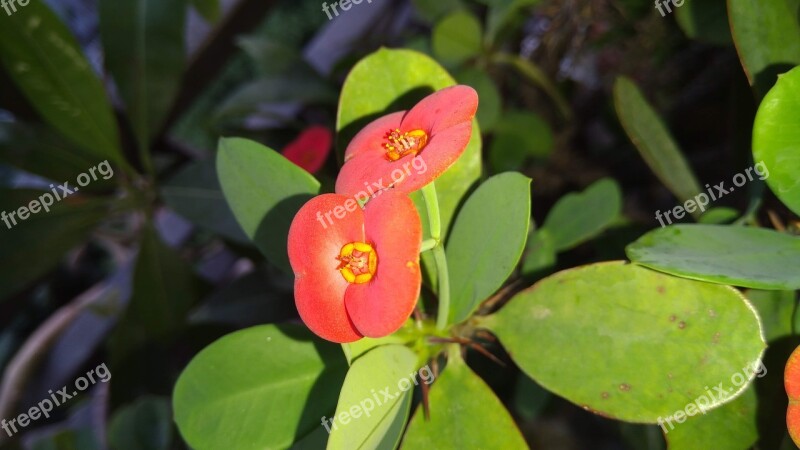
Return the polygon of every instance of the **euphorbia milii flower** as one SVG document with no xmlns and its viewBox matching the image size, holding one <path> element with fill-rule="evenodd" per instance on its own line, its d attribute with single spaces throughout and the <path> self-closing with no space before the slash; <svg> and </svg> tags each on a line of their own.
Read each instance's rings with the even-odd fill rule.
<svg viewBox="0 0 800 450">
<path fill-rule="evenodd" d="M 335 194 L 323 194 L 307 202 L 296 215 L 290 228 L 288 239 L 288 250 L 290 262 L 295 275 L 295 298 L 298 311 L 305 324 L 316 334 L 328 340 L 341 343 L 354 341 L 364 337 L 379 337 L 388 335 L 399 329 L 408 318 L 416 305 L 421 283 L 419 257 L 422 235 L 420 219 L 414 204 L 407 196 L 392 192 L 386 192 L 368 202 L 363 210 L 352 197 Z"/>
<path fill-rule="evenodd" d="M 332 132 L 325 127 L 316 125 L 307 128 L 294 140 L 287 145 L 283 151 L 282 154 L 289 160 L 310 173 L 315 173 L 321 169 L 330 152 L 332 145 Z"/>
<path fill-rule="evenodd" d="M 399 192 L 410 193 L 430 183 L 456 162 L 464 151 L 471 137 L 472 121 L 478 107 L 478 97 L 475 90 L 468 86 L 458 85 L 443 89 L 424 98 L 410 110 L 391 113 L 370 123 L 353 138 L 345 151 L 345 163 L 336 181 L 336 193 L 355 197 L 367 187 L 375 186 L 381 189 L 392 187 Z"/>
</svg>

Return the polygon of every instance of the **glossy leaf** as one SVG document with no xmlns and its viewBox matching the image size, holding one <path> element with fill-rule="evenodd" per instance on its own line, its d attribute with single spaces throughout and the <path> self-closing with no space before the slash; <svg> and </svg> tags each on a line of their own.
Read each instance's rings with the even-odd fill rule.
<svg viewBox="0 0 800 450">
<path fill-rule="evenodd" d="M 734 288 L 673 277 L 638 266 L 621 262 L 608 262 L 563 271 L 544 279 L 516 296 L 498 312 L 478 323 L 494 333 L 520 368 L 543 387 L 588 410 L 623 421 L 654 423 L 660 418 L 668 417 L 702 395 L 708 387 L 722 383 L 727 395 L 708 400 L 707 410 L 729 401 L 746 386 L 743 380 L 732 381 L 733 374 L 749 372 L 759 360 L 765 347 L 758 318 L 743 296 Z"/>
<path fill-rule="evenodd" d="M 158 132 L 177 94 L 186 60 L 184 41 L 187 0 L 100 0 L 98 6 L 100 21 L 100 30 L 104 49 L 105 65 L 113 76 L 120 94 L 126 106 L 129 119 L 141 146 L 147 145 Z"/>
<path fill-rule="evenodd" d="M 115 450 L 166 450 L 170 448 L 172 436 L 172 421 L 169 402 L 166 398 L 156 397 L 143 397 L 131 404 L 116 411 L 110 423 L 108 433 L 108 437 L 111 448 Z"/>
<path fill-rule="evenodd" d="M 480 99 L 476 117 L 482 129 L 486 132 L 492 129 L 498 121 L 502 107 L 502 100 L 500 92 L 492 79 L 484 71 L 472 68 L 468 68 L 458 73 L 456 77 L 459 83 L 471 86 L 477 91 Z"/>
<path fill-rule="evenodd" d="M 336 404 L 337 389 L 344 379 L 347 365 L 338 346 L 316 339 L 305 327 L 284 325 L 264 325 L 243 330 L 225 336 L 207 347 L 192 360 L 178 380 L 173 397 L 175 420 L 185 440 L 192 448 L 203 449 L 232 448 L 239 450 L 260 450 L 266 448 L 285 448 L 322 428 L 320 418 L 333 412 Z"/>
<path fill-rule="evenodd" d="M 626 248 L 626 254 L 635 263 L 682 277 L 723 284 L 762 289 L 800 289 L 800 273 L 797 269 L 800 265 L 800 238 L 765 229 L 711 225 L 676 225 L 651 231 Z"/>
<path fill-rule="evenodd" d="M 487 19 L 487 41 L 494 42 L 497 36 L 510 21 L 525 7 L 531 6 L 540 3 L 540 0 L 481 0 L 489 6 L 489 13 Z"/>
<path fill-rule="evenodd" d="M 475 57 L 481 52 L 482 34 L 481 24 L 474 15 L 466 10 L 456 10 L 445 17 L 433 28 L 432 47 L 437 59 L 447 64 L 460 64 L 471 58 Z"/>
<path fill-rule="evenodd" d="M 415 449 L 465 450 L 478 449 L 518 450 L 528 448 L 519 430 L 503 404 L 492 391 L 464 362 L 459 355 L 449 358 L 447 367 L 431 387 L 429 395 L 430 419 L 425 419 L 422 406 L 418 406 L 410 422 L 403 443 L 404 448 Z"/>
<path fill-rule="evenodd" d="M 288 229 L 295 214 L 303 204 L 319 191 L 320 186 L 314 177 L 295 165 L 273 150 L 253 141 L 237 138 L 224 138 L 220 140 L 217 158 L 217 172 L 224 195 L 239 223 L 246 234 L 270 261 L 288 273 L 292 273 L 288 262 L 287 245 Z"/>
<path fill-rule="evenodd" d="M 714 410 L 701 414 L 697 414 L 687 419 L 682 423 L 671 422 L 663 424 L 663 428 L 667 431 L 666 437 L 670 450 L 693 450 L 701 448 L 720 450 L 739 450 L 749 448 L 757 442 L 758 434 L 756 419 L 757 415 L 757 399 L 755 389 L 751 386 L 738 397 L 730 402 Z"/>
<path fill-rule="evenodd" d="M 80 47 L 69 30 L 43 1 L 33 1 L 24 7 L 19 7 L 12 17 L 4 17 L 0 32 L 0 59 L 11 77 L 45 121 L 76 145 L 80 145 L 101 161 L 107 159 L 113 162 L 121 163 L 118 129 L 102 84 L 81 51 Z"/>
<path fill-rule="evenodd" d="M 780 76 L 776 85 L 771 89 L 762 102 L 757 114 L 753 128 L 753 156 L 755 161 L 766 166 L 767 171 L 760 171 L 769 175 L 765 180 L 768 186 L 783 203 L 796 214 L 800 216 L 800 153 L 800 124 L 797 119 L 800 112 L 800 68 L 796 68 Z"/>
<path fill-rule="evenodd" d="M 727 14 L 727 0 L 705 0 L 703 1 L 685 1 L 682 6 L 674 9 L 676 21 L 686 35 L 693 39 L 717 45 L 727 45 L 732 43 L 732 39 Z"/>
<path fill-rule="evenodd" d="M 682 202 L 693 198 L 702 190 L 692 171 L 670 133 L 656 112 L 648 103 L 636 85 L 630 80 L 624 77 L 619 77 L 614 86 L 614 100 L 617 114 L 628 136 L 647 164 L 663 184 Z"/>
<path fill-rule="evenodd" d="M 708 224 L 723 224 L 728 223 L 740 216 L 739 212 L 735 209 L 727 207 L 716 207 L 707 209 L 698 220 L 699 223 Z"/>
<path fill-rule="evenodd" d="M 409 108 L 430 93 L 455 84 L 454 80 L 441 66 L 428 56 L 414 51 L 402 50 L 380 49 L 358 62 L 348 76 L 342 89 L 337 119 L 338 149 L 342 155 L 349 140 L 364 126 L 375 119 L 389 113 Z M 443 229 L 448 230 L 457 208 L 468 191 L 481 175 L 481 133 L 477 123 L 473 123 L 472 137 L 464 153 L 457 162 L 435 181 L 438 196 Z"/>
<path fill-rule="evenodd" d="M 618 184 L 612 179 L 605 178 L 596 182 L 580 193 L 570 193 L 560 199 L 549 212 L 541 228 L 542 232 L 546 231 L 556 251 L 561 252 L 572 248 L 598 235 L 621 217 L 622 195 Z"/>
<path fill-rule="evenodd" d="M 518 173 L 510 172 L 490 177 L 470 196 L 459 213 L 446 248 L 450 276 L 452 303 L 450 317 L 452 323 L 458 323 L 469 317 L 481 302 L 501 287 L 518 263 L 524 249 L 530 223 L 530 179 Z"/>
<path fill-rule="evenodd" d="M 83 242 L 89 233 L 107 214 L 108 205 L 105 201 L 89 200 L 78 197 L 68 197 L 59 202 L 55 202 L 48 212 L 42 206 L 42 202 L 48 202 L 47 198 L 40 198 L 48 194 L 53 202 L 53 193 L 34 190 L 7 190 L 0 192 L 0 209 L 5 217 L 0 224 L 0 233 L 2 240 L 0 247 L 0 299 L 17 292 L 56 266 L 67 251 Z M 37 213 L 28 215 L 26 220 L 20 220 L 19 209 L 24 207 L 28 210 L 32 205 Z"/>
<path fill-rule="evenodd" d="M 80 174 L 102 162 L 89 152 L 71 143 L 50 128 L 42 125 L 34 125 L 17 122 L 1 122 L 0 127 L 0 161 L 50 180 L 56 181 L 60 184 L 69 180 L 73 180 Z M 98 192 L 111 190 L 120 177 L 111 178 L 105 181 L 102 176 L 80 189 L 87 191 Z"/>
<path fill-rule="evenodd" d="M 426 0 L 411 0 L 414 6 L 425 19 L 432 22 L 438 19 L 442 16 L 452 11 L 462 8 L 463 4 L 461 0 L 441 0 L 434 2 Z"/>
<path fill-rule="evenodd" d="M 172 249 L 162 242 L 155 229 L 148 226 L 144 229 L 133 275 L 133 289 L 131 298 L 127 308 L 112 336 L 112 347 L 115 361 L 119 361 L 144 344 L 148 340 L 168 343 L 186 324 L 186 319 L 190 309 L 199 296 L 199 286 L 190 266 Z"/>
<path fill-rule="evenodd" d="M 520 169 L 525 161 L 530 158 L 547 159 L 554 148 L 554 140 L 553 133 L 549 124 L 537 114 L 521 110 L 514 110 L 505 112 L 496 128 L 489 155 L 492 166 L 495 171 L 513 170 Z"/>
<path fill-rule="evenodd" d="M 745 295 L 755 307 L 761 319 L 764 331 L 764 335 L 767 342 L 772 342 L 776 340 L 793 334 L 793 319 L 795 307 L 795 291 L 770 291 L 753 289 L 747 291 Z"/>
<path fill-rule="evenodd" d="M 408 375 L 415 373 L 418 356 L 406 347 L 398 345 L 386 345 L 371 350 L 353 363 L 344 381 L 332 425 L 328 422 L 331 431 L 327 446 L 331 450 L 379 449 L 392 450 L 397 447 L 408 417 L 414 384 Z M 388 400 L 382 391 L 386 391 L 392 398 Z"/>
<path fill-rule="evenodd" d="M 162 186 L 162 195 L 166 203 L 173 209 L 194 224 L 217 233 L 226 238 L 239 242 L 248 242 L 248 239 L 226 201 L 217 176 L 214 159 L 207 159 L 188 164 Z"/>
<path fill-rule="evenodd" d="M 533 275 L 540 271 L 551 267 L 556 264 L 557 257 L 554 240 L 547 230 L 539 229 L 532 233 L 526 245 L 526 255 L 522 267 L 522 274 L 526 276 Z"/>
<path fill-rule="evenodd" d="M 751 85 L 763 96 L 775 83 L 777 75 L 800 63 L 800 26 L 798 22 L 798 2 L 794 0 L 783 0 L 766 2 L 762 0 L 728 0 L 728 11 L 732 35 L 744 70 Z"/>
</svg>

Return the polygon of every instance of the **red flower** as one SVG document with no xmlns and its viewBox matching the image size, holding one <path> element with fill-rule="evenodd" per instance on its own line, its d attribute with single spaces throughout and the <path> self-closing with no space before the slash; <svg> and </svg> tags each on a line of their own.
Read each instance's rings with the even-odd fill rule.
<svg viewBox="0 0 800 450">
<path fill-rule="evenodd" d="M 353 198 L 336 194 L 325 194 L 315 197 L 303 206 L 293 220 L 288 237 L 288 250 L 290 262 L 295 275 L 295 298 L 298 311 L 305 324 L 316 334 L 328 340 L 341 343 L 355 341 L 365 336 L 378 337 L 389 335 L 401 327 L 408 318 L 416 305 L 421 283 L 419 256 L 422 234 L 420 219 L 412 201 L 407 196 L 388 191 L 372 198 L 363 210 Z"/>
<path fill-rule="evenodd" d="M 430 183 L 457 161 L 469 142 L 472 130 L 472 120 L 477 110 L 478 98 L 476 91 L 468 86 L 458 85 L 443 89 L 424 98 L 409 111 L 396 112 L 373 121 L 358 133 L 349 144 L 345 153 L 345 163 L 336 181 L 336 193 L 354 197 L 372 185 L 381 189 L 392 187 L 401 193 L 410 193 Z"/>
<path fill-rule="evenodd" d="M 332 146 L 332 135 L 331 131 L 324 127 L 319 125 L 306 128 L 297 138 L 286 146 L 282 153 L 287 159 L 310 173 L 314 173 L 320 170 L 328 156 Z"/>
</svg>

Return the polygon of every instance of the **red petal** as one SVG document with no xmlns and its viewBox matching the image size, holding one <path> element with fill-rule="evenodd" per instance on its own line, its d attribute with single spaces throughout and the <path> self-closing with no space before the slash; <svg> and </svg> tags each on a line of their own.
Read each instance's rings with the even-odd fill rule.
<svg viewBox="0 0 800 450">
<path fill-rule="evenodd" d="M 403 131 L 418 129 L 425 130 L 431 136 L 456 125 L 471 122 L 477 110 L 478 104 L 478 94 L 473 88 L 463 85 L 456 85 L 438 91 L 424 98 L 411 109 L 402 120 L 401 127 Z"/>
<path fill-rule="evenodd" d="M 283 155 L 289 160 L 310 173 L 314 173 L 320 170 L 328 156 L 332 147 L 332 132 L 323 126 L 312 126 L 307 128 L 293 141 L 287 145 L 283 151 Z"/>
<path fill-rule="evenodd" d="M 373 245 L 378 255 L 378 266 L 376 274 L 370 282 L 359 285 L 352 285 L 348 288 L 345 301 L 348 313 L 359 332 L 367 337 L 380 337 L 388 335 L 399 329 L 412 313 L 418 299 L 421 285 L 421 274 L 419 264 L 419 255 L 422 237 L 421 221 L 413 202 L 406 196 L 390 191 L 386 191 L 368 203 L 365 210 L 365 222 L 367 242 Z"/>
<path fill-rule="evenodd" d="M 385 154 L 386 150 L 382 145 L 387 142 L 386 135 L 389 131 L 394 130 L 399 128 L 405 111 L 399 111 L 379 118 L 370 123 L 360 131 L 350 142 L 345 152 L 344 160 L 347 161 L 356 155 L 369 150 L 375 151 L 376 153 Z"/>
<path fill-rule="evenodd" d="M 323 194 L 312 199 L 304 205 L 296 215 L 289 230 L 288 241 L 288 250 L 290 263 L 295 274 L 295 300 L 298 311 L 305 324 L 316 334 L 326 339 L 336 342 L 351 342 L 363 337 L 354 327 L 349 318 L 344 304 L 345 292 L 349 284 L 337 270 L 338 262 L 336 258 L 344 245 L 351 242 L 364 240 L 364 213 L 350 198 L 334 194 Z M 348 212 L 347 205 L 353 210 Z"/>
</svg>

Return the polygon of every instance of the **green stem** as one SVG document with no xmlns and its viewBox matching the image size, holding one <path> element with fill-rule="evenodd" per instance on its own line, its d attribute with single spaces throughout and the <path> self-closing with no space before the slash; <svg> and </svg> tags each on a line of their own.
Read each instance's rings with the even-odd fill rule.
<svg viewBox="0 0 800 450">
<path fill-rule="evenodd" d="M 450 292 L 449 277 L 447 261 L 443 246 L 438 244 L 433 250 L 433 255 L 436 263 L 439 293 L 439 303 L 437 319 L 437 329 L 441 330 L 445 329 L 448 323 L 448 318 L 450 299 Z"/>
<path fill-rule="evenodd" d="M 421 246 L 420 253 L 431 250 L 438 245 L 438 241 L 434 239 L 427 239 L 422 242 Z"/>
<path fill-rule="evenodd" d="M 435 244 L 432 249 L 437 271 L 439 305 L 436 325 L 439 330 L 445 329 L 448 323 L 448 317 L 450 301 L 450 297 L 449 274 L 447 261 L 442 242 L 442 230 L 440 213 L 436 191 L 435 187 L 435 183 L 431 183 L 422 188 L 423 197 L 425 201 L 431 237 Z"/>
</svg>

